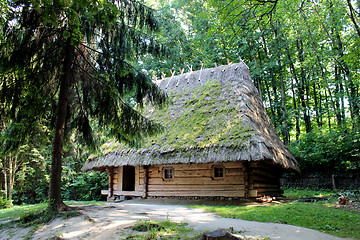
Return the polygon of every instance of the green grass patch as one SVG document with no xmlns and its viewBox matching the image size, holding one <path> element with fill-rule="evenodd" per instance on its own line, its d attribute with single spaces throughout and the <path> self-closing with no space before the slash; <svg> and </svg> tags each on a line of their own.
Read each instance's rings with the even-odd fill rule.
<svg viewBox="0 0 360 240">
<path fill-rule="evenodd" d="M 338 190 L 324 189 L 323 190 L 307 189 L 287 188 L 289 189 L 284 189 L 284 196 L 288 198 L 292 198 L 297 199 L 309 197 L 322 197 L 335 198 L 333 197 L 339 193 L 339 191 Z"/>
<path fill-rule="evenodd" d="M 47 203 L 43 203 L 39 204 L 13 205 L 12 207 L 0 210 L 0 220 L 4 220 L 6 219 L 13 220 L 21 217 L 24 215 L 30 214 L 34 214 L 38 212 L 44 211 L 47 207 L 48 206 Z"/>
<path fill-rule="evenodd" d="M 148 240 L 153 239 L 195 239 L 187 234 L 193 230 L 187 227 L 188 223 L 179 223 L 173 222 L 168 219 L 163 221 L 159 221 L 139 220 L 133 227 L 132 225 L 132 230 L 136 231 L 140 233 L 130 235 L 126 239 Z"/>
<path fill-rule="evenodd" d="M 291 198 L 318 197 L 325 197 L 329 198 L 329 201 L 309 203 L 294 201 L 278 204 L 256 204 L 245 206 L 211 206 L 197 205 L 192 207 L 197 208 L 201 208 L 215 213 L 223 217 L 263 222 L 270 222 L 287 224 L 309 228 L 334 235 L 341 237 L 349 237 L 357 239 L 360 239 L 359 223 L 360 221 L 360 213 L 356 211 L 342 208 L 338 208 L 332 207 L 341 193 L 328 190 L 321 191 L 309 190 L 304 191 L 292 189 L 290 190 L 285 190 L 284 195 Z"/>
<path fill-rule="evenodd" d="M 14 220 L 22 217 L 23 216 L 34 214 L 41 212 L 46 210 L 48 203 L 42 203 L 38 204 L 31 204 L 17 205 L 13 205 L 12 207 L 4 209 L 0 209 L 0 221 L 3 220 Z M 74 206 L 81 205 L 104 205 L 108 204 L 107 202 L 99 201 L 65 201 L 65 204 Z"/>
</svg>

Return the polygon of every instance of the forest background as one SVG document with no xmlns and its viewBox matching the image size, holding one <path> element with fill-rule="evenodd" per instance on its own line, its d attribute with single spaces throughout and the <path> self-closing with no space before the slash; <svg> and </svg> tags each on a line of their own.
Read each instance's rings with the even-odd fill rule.
<svg viewBox="0 0 360 240">
<path fill-rule="evenodd" d="M 288 146 L 299 163 L 303 175 L 312 174 L 324 174 L 359 177 L 360 161 L 360 102 L 359 95 L 360 71 L 360 0 L 355 1 L 345 0 L 304 1 L 294 0 L 289 1 L 275 0 L 261 1 L 172 0 L 166 1 L 149 0 L 145 3 L 155 9 L 155 14 L 159 22 L 160 30 L 153 35 L 169 52 L 166 57 L 147 54 L 139 55 L 134 62 L 136 68 L 141 69 L 153 79 L 171 75 L 175 70 L 177 75 L 183 70 L 206 68 L 229 63 L 243 61 L 249 66 L 252 77 L 270 117 L 280 137 Z M 1 169 L 0 182 L 2 193 L 1 204 L 5 205 L 12 201 L 16 204 L 41 202 L 47 200 L 51 157 L 52 128 L 50 122 L 44 121 L 38 128 L 37 135 L 30 138 L 16 150 L 1 156 Z M 63 198 L 74 200 L 101 200 L 100 190 L 107 187 L 107 174 L 94 172 L 84 173 L 80 168 L 92 152 L 84 146 L 82 137 L 75 132 L 67 132 L 67 140 L 64 148 L 62 182 Z M 5 140 L 8 127 L 12 122 L 5 118 L 0 118 L 1 141 Z M 93 126 L 96 139 L 100 145 L 108 140 L 107 133 Z M 5 6 L 1 0 L 1 8 Z"/>
</svg>

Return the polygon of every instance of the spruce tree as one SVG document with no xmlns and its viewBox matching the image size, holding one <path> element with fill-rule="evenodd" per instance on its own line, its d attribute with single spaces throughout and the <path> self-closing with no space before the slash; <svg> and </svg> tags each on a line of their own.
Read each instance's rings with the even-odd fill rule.
<svg viewBox="0 0 360 240">
<path fill-rule="evenodd" d="M 119 140 L 132 144 L 137 144 L 139 139 L 146 135 L 153 134 L 159 127 L 134 110 L 128 100 L 131 95 L 140 106 L 145 97 L 155 104 L 163 104 L 165 96 L 146 76 L 142 71 L 134 68 L 132 64 L 143 53 L 161 54 L 163 50 L 152 37 L 151 33 L 158 27 L 152 11 L 141 2 L 133 0 L 84 0 L 80 1 L 62 0 L 44 1 L 28 0 L 10 1 L 4 7 L 8 10 L 2 15 L 4 23 L 1 31 L 0 66 L 0 104 L 6 111 L 11 123 L 8 131 L 9 139 L 1 148 L 5 151 L 13 151 L 33 133 L 33 125 L 45 120 L 53 123 L 52 157 L 49 190 L 50 210 L 58 211 L 64 206 L 61 196 L 61 184 L 62 154 L 65 135 L 71 128 L 77 128 L 89 147 L 96 146 L 93 136 L 90 121 L 96 120 L 97 129 L 104 129 Z"/>
</svg>

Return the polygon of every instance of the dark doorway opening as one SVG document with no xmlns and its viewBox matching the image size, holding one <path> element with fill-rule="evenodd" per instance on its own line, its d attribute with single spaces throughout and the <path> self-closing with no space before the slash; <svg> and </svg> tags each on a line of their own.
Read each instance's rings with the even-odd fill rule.
<svg viewBox="0 0 360 240">
<path fill-rule="evenodd" d="M 135 167 L 133 166 L 123 166 L 123 179 L 122 190 L 125 191 L 134 191 L 135 189 Z"/>
</svg>

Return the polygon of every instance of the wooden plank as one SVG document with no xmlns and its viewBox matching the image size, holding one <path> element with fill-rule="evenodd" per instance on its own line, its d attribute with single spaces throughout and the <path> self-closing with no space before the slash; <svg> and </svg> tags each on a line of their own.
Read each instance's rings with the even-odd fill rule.
<svg viewBox="0 0 360 240">
<path fill-rule="evenodd" d="M 174 191 L 170 192 L 150 192 L 149 191 L 148 196 L 154 196 L 173 197 L 171 196 L 179 197 L 177 196 L 188 197 L 244 197 L 245 195 L 245 191 L 228 191 L 210 192 L 206 191 L 202 192 L 198 191 L 199 192 L 187 191 Z"/>
<path fill-rule="evenodd" d="M 139 181 L 139 185 L 141 185 L 139 186 L 144 185 L 144 178 L 140 178 Z"/>
<path fill-rule="evenodd" d="M 175 178 L 180 177 L 210 177 L 211 175 L 211 171 L 210 169 L 206 170 L 197 170 L 199 171 L 191 170 L 181 170 L 175 169 Z M 163 177 L 163 173 L 161 172 L 157 173 L 149 173 L 149 177 L 152 178 L 161 178 Z"/>
<path fill-rule="evenodd" d="M 245 186 L 243 185 L 149 185 L 148 188 L 149 191 L 172 191 L 177 190 L 181 191 L 185 190 L 192 191 L 220 191 L 239 190 L 245 190 Z"/>
<path fill-rule="evenodd" d="M 254 175 L 256 176 L 252 176 L 252 181 L 255 183 L 266 183 L 279 184 L 279 179 L 277 179 L 260 176 Z"/>
<path fill-rule="evenodd" d="M 269 172 L 264 171 L 259 169 L 254 169 L 249 172 L 252 174 L 254 175 L 252 176 L 259 176 L 271 178 L 276 179 L 278 178 L 278 175 L 275 174 L 269 171 Z"/>
<path fill-rule="evenodd" d="M 225 168 L 225 172 L 226 176 L 243 176 L 244 174 L 244 172 L 243 168 Z"/>
<path fill-rule="evenodd" d="M 174 168 L 175 172 L 175 178 L 178 177 L 211 177 L 212 175 L 212 169 L 200 170 L 181 170 Z M 240 168 L 225 168 L 225 175 L 228 176 L 243 176 L 243 170 Z M 161 172 L 158 172 L 154 173 L 149 173 L 149 177 L 152 178 L 161 178 L 163 177 L 163 173 Z"/>
<path fill-rule="evenodd" d="M 143 194 L 143 192 L 139 191 L 114 191 L 113 194 L 119 196 L 137 196 L 141 197 Z"/>
<path fill-rule="evenodd" d="M 249 190 L 249 197 L 258 197 L 258 190 Z"/>
<path fill-rule="evenodd" d="M 182 185 L 203 185 L 210 184 L 208 185 L 224 184 L 242 184 L 244 183 L 244 179 L 243 175 L 235 178 L 226 178 L 226 177 L 222 179 L 213 179 L 209 177 L 204 177 L 184 178 L 176 178 L 169 180 L 164 180 L 161 178 L 150 178 L 149 181 L 149 186 L 152 185 L 175 185 L 173 184 Z"/>
</svg>

